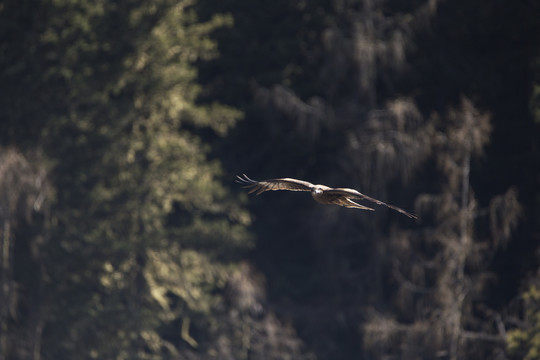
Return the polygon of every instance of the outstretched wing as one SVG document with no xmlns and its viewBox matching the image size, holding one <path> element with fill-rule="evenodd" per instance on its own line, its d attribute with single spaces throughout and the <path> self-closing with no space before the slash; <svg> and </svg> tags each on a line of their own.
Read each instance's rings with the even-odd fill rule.
<svg viewBox="0 0 540 360">
<path fill-rule="evenodd" d="M 244 188 L 251 188 L 250 193 L 256 192 L 257 196 L 263 192 L 271 190 L 278 190 L 301 191 L 310 191 L 314 185 L 306 181 L 289 178 L 270 179 L 262 181 L 257 181 L 250 179 L 247 175 L 243 174 L 242 176 L 237 176 L 236 182 L 245 185 Z"/>
<path fill-rule="evenodd" d="M 399 212 L 407 216 L 407 217 L 417 219 L 417 216 L 406 211 L 400 208 L 370 197 L 361 193 L 356 190 L 347 188 L 332 188 L 334 189 L 325 190 L 324 193 L 328 193 L 330 195 L 340 195 L 344 196 L 348 198 L 359 199 L 364 199 L 375 203 L 379 205 L 383 205 L 394 210 Z"/>
</svg>

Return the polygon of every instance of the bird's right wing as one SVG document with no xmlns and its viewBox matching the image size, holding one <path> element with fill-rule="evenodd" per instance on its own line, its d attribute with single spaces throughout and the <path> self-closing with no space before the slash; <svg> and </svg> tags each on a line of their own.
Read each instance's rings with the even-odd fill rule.
<svg viewBox="0 0 540 360">
<path fill-rule="evenodd" d="M 358 199 L 362 199 L 370 201 L 379 205 L 383 205 L 396 211 L 410 218 L 418 219 L 418 217 L 414 214 L 408 212 L 396 206 L 388 204 L 384 202 L 368 196 L 357 191 L 357 190 L 346 188 L 336 188 L 328 190 L 324 191 L 330 195 L 335 195 L 337 194 L 345 196 L 349 198 Z"/>
<path fill-rule="evenodd" d="M 247 175 L 243 174 L 242 176 L 237 176 L 236 182 L 245 185 L 244 188 L 252 188 L 248 193 L 256 192 L 257 196 L 263 192 L 271 190 L 278 190 L 301 191 L 310 191 L 314 185 L 306 181 L 289 178 L 270 179 L 262 181 L 257 181 L 250 179 Z"/>
</svg>

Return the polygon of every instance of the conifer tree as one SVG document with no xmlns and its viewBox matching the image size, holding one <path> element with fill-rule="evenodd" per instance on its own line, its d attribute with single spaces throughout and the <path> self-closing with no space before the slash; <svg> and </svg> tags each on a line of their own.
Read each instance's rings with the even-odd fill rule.
<svg viewBox="0 0 540 360">
<path fill-rule="evenodd" d="M 1 8 L 5 34 L 15 33 L 26 42 L 8 44 L 24 56 L 18 59 L 3 55 L 2 79 L 22 77 L 19 82 L 2 82 L 3 92 L 10 95 L 3 99 L 2 111 L 7 120 L 3 143 L 39 144 L 51 165 L 48 176 L 54 188 L 47 227 L 50 238 L 41 268 L 25 269 L 16 288 L 22 289 L 18 304 L 37 302 L 44 311 L 36 336 L 42 346 L 32 353 L 31 358 L 140 358 L 174 357 L 193 347 L 204 354 L 213 340 L 194 339 L 193 327 L 202 333 L 210 331 L 214 313 L 221 300 L 221 293 L 239 255 L 250 245 L 245 227 L 250 217 L 238 204 L 223 185 L 219 161 L 209 159 L 211 147 L 205 140 L 223 137 L 241 115 L 237 110 L 218 104 L 196 104 L 201 89 L 196 83 L 197 72 L 193 64 L 216 55 L 215 43 L 208 38 L 209 30 L 230 24 L 230 17 L 217 15 L 207 22 L 199 22 L 190 1 L 72 2 L 74 1 L 44 1 L 21 8 L 10 2 Z M 43 281 L 43 297 L 26 292 L 36 271 Z M 33 19 L 32 26 L 7 20 L 12 14 Z M 18 107 L 25 86 L 28 90 L 28 107 Z M 2 330 L 11 317 L 5 311 L 2 316 Z M 8 269 L 4 283 L 14 290 Z M 10 354 L 19 354 L 23 347 L 8 348 Z M 2 343 L 6 344 L 6 331 L 2 331 Z M 16 323 L 21 331 L 32 330 Z M 21 263 L 32 261 L 23 257 Z"/>
</svg>

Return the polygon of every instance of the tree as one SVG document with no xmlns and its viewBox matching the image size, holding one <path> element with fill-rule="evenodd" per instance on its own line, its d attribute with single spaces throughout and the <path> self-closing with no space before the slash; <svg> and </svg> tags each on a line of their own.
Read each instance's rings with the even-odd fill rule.
<svg viewBox="0 0 540 360">
<path fill-rule="evenodd" d="M 39 157 L 35 156 L 34 160 L 30 161 L 17 151 L 11 148 L 2 148 L 0 152 L 0 263 L 0 301 L 3 305 L 0 311 L 0 359 L 7 359 L 10 354 L 21 358 L 38 359 L 41 349 L 41 338 L 46 319 L 46 312 L 49 305 L 44 296 L 44 285 L 46 281 L 45 266 L 45 246 L 48 242 L 48 221 L 51 191 L 45 166 L 38 161 Z M 26 285 L 24 290 L 27 294 L 24 302 L 20 302 L 22 282 Z M 35 272 L 32 278 L 21 272 L 29 270 Z M 18 319 L 18 324 L 13 324 L 12 319 Z M 29 258 L 22 263 L 22 256 Z"/>
<path fill-rule="evenodd" d="M 21 78 L 19 82 L 3 81 L 3 93 L 11 94 L 2 103 L 8 131 L 2 134 L 4 143 L 15 143 L 28 148 L 37 143 L 52 166 L 47 175 L 54 190 L 50 202 L 50 216 L 44 225 L 50 240 L 39 268 L 21 266 L 21 274 L 11 275 L 11 262 L 5 264 L 3 283 L 8 285 L 10 294 L 2 294 L 14 301 L 12 277 L 18 278 L 17 289 L 30 289 L 33 275 L 43 280 L 43 297 L 18 294 L 16 306 L 35 301 L 44 312 L 35 327 L 37 342 L 43 344 L 30 354 L 36 360 L 42 355 L 47 358 L 175 358 L 195 347 L 203 357 L 214 341 L 202 335 L 210 330 L 226 283 L 241 253 L 251 245 L 245 227 L 249 222 L 249 216 L 221 183 L 220 164 L 208 157 L 210 146 L 202 138 L 220 139 L 242 114 L 221 104 L 197 104 L 200 87 L 196 85 L 195 61 L 215 56 L 215 44 L 206 36 L 213 28 L 230 24 L 230 18 L 217 15 L 205 24 L 198 21 L 190 1 L 150 1 L 98 2 L 46 1 L 20 8 L 11 2 L 2 8 L 2 17 L 7 19 L 14 14 L 33 19 L 32 27 L 13 21 L 3 21 L 5 34 L 14 34 L 26 41 L 6 43 L 23 55 L 25 47 L 33 53 L 20 58 L 2 57 L 4 80 Z M 14 321 L 22 331 L 26 328 L 5 310 L 1 319 L 4 331 L 8 321 Z M 34 98 L 29 107 L 19 107 L 26 89 Z M 14 356 L 23 350 L 16 345 L 7 355 Z M 7 214 L 4 218 L 14 227 L 15 216 Z M 193 328 L 199 329 L 201 339 L 194 341 Z M 22 256 L 19 262 L 28 265 L 32 260 Z M 9 245 L 10 234 L 2 240 Z M 16 169 L 5 174 L 9 178 Z"/>
<path fill-rule="evenodd" d="M 425 354 L 429 356 L 444 355 L 451 359 L 475 355 L 482 357 L 504 352 L 504 327 L 501 316 L 481 301 L 488 285 L 493 279 L 487 271 L 490 261 L 499 247 L 505 245 L 517 223 L 521 210 L 515 191 L 511 189 L 505 194 L 493 198 L 488 208 L 484 209 L 479 208 L 471 184 L 471 169 L 474 163 L 474 158 L 479 156 L 489 137 L 490 128 L 489 117 L 478 112 L 469 100 L 463 99 L 460 108 L 449 112 L 434 136 L 433 153 L 441 173 L 441 188 L 434 194 L 422 194 L 417 200 L 418 208 L 422 209 L 424 228 L 414 235 L 395 236 L 392 254 L 396 293 L 393 297 L 397 308 L 393 312 L 399 321 L 377 317 L 368 323 L 366 335 L 370 346 L 376 345 L 376 349 L 384 349 L 379 342 L 396 341 L 394 348 L 403 349 L 401 355 L 412 358 Z M 378 326 L 379 322 L 387 322 L 387 327 Z M 482 223 L 490 224 L 487 228 Z"/>
<path fill-rule="evenodd" d="M 539 336 L 540 330 L 538 317 L 540 296 L 538 288 L 538 275 L 530 279 L 529 286 L 522 294 L 520 299 L 523 305 L 524 315 L 523 319 L 517 323 L 518 326 L 508 332 L 508 346 L 510 353 L 516 357 L 529 360 L 540 358 L 540 351 Z"/>
</svg>

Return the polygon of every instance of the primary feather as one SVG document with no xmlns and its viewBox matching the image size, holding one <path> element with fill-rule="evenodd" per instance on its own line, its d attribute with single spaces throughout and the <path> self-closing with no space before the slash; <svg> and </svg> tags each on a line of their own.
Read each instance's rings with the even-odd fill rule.
<svg viewBox="0 0 540 360">
<path fill-rule="evenodd" d="M 265 191 L 274 190 L 304 191 L 311 191 L 311 189 L 314 185 L 306 181 L 303 181 L 290 178 L 270 179 L 262 181 L 257 181 L 250 179 L 247 175 L 243 174 L 243 177 L 237 176 L 236 182 L 245 185 L 244 188 L 252 188 L 248 193 L 253 193 L 254 191 L 258 195 Z"/>
</svg>

